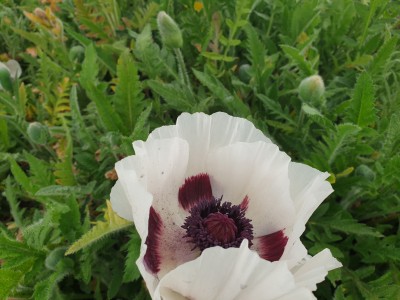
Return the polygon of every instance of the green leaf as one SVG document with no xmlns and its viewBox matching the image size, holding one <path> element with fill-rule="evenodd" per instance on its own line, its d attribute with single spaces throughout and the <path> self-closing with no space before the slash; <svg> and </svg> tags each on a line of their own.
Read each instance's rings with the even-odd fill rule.
<svg viewBox="0 0 400 300">
<path fill-rule="evenodd" d="M 130 52 L 125 50 L 119 58 L 117 67 L 118 83 L 116 87 L 116 91 L 113 99 L 116 111 L 123 121 L 125 128 L 125 134 L 129 135 L 134 129 L 135 124 L 143 108 L 143 99 L 144 97 L 141 91 L 141 87 L 139 79 L 138 72 Z"/>
<path fill-rule="evenodd" d="M 35 194 L 35 193 L 38 189 L 39 188 L 32 183 L 32 182 L 25 173 L 20 167 L 15 160 L 10 157 L 10 160 L 9 158 L 10 163 L 11 171 L 16 181 L 21 185 L 24 190 L 30 194 Z"/>
<path fill-rule="evenodd" d="M 5 190 L 4 194 L 10 207 L 10 212 L 14 220 L 16 225 L 18 228 L 22 228 L 23 224 L 22 219 L 23 221 L 23 217 L 22 213 L 19 208 L 19 204 L 13 187 L 11 183 L 11 179 L 12 178 L 8 177 L 5 181 Z"/>
<path fill-rule="evenodd" d="M 57 179 L 57 183 L 61 185 L 70 186 L 74 186 L 76 183 L 75 175 L 73 169 L 73 151 L 72 138 L 68 129 L 66 129 L 66 145 L 64 150 L 65 154 L 63 158 L 54 165 L 55 169 L 54 174 Z"/>
<path fill-rule="evenodd" d="M 105 212 L 105 221 L 101 221 L 97 222 L 95 226 L 91 230 L 85 234 L 77 241 L 72 245 L 69 248 L 66 252 L 66 256 L 72 254 L 82 249 L 111 234 L 128 228 L 134 224 L 120 217 L 112 210 L 111 205 L 109 201 L 107 201 L 107 208 Z"/>
<path fill-rule="evenodd" d="M 92 182 L 85 186 L 67 186 L 53 185 L 42 188 L 36 192 L 35 196 L 68 196 L 72 194 L 80 195 L 84 195 L 92 193 L 95 186 L 96 182 Z"/>
<path fill-rule="evenodd" d="M 185 89 L 175 84 L 167 84 L 163 83 L 153 80 L 149 80 L 147 83 L 152 90 L 158 94 L 170 105 L 174 108 L 180 111 L 191 111 L 193 107 L 191 102 L 192 100 L 189 92 Z"/>
<path fill-rule="evenodd" d="M 70 94 L 70 104 L 72 119 L 73 121 L 72 123 L 74 130 L 75 128 L 74 132 L 81 142 L 82 143 L 88 143 L 91 148 L 95 148 L 97 147 L 96 143 L 93 138 L 93 137 L 88 131 L 87 127 L 84 122 L 79 106 L 77 94 L 77 87 L 78 86 L 74 85 L 71 87 Z"/>
<path fill-rule="evenodd" d="M 397 43 L 398 39 L 397 37 L 392 37 L 382 45 L 378 52 L 370 64 L 368 69 L 369 73 L 373 75 L 377 73 L 386 66 L 391 56 L 396 48 Z"/>
<path fill-rule="evenodd" d="M 290 59 L 294 64 L 298 66 L 300 70 L 304 73 L 305 76 L 310 76 L 314 74 L 315 72 L 312 67 L 310 62 L 308 62 L 298 49 L 290 46 L 288 45 L 280 45 L 280 46 L 284 52 Z"/>
<path fill-rule="evenodd" d="M 34 290 L 33 297 L 36 300 L 50 300 L 54 299 L 53 296 L 53 292 L 56 287 L 57 283 L 61 281 L 64 277 L 68 275 L 71 271 L 69 267 L 70 263 L 64 257 L 64 260 L 61 260 L 58 264 L 55 272 L 47 278 L 37 283 Z"/>
<path fill-rule="evenodd" d="M 232 95 L 225 87 L 215 76 L 198 71 L 193 69 L 193 73 L 200 82 L 209 89 L 211 93 L 230 109 L 230 110 L 236 114 L 244 117 L 251 113 L 250 111 L 247 105 L 246 105 L 238 98 Z"/>
<path fill-rule="evenodd" d="M 18 284 L 21 280 L 24 275 L 24 273 L 23 272 L 18 270 L 0 269 L 0 298 L 1 300 L 5 300 L 9 298 L 7 298 L 11 292 Z"/>
<path fill-rule="evenodd" d="M 233 62 L 233 61 L 238 58 L 235 57 L 227 56 L 219 53 L 213 52 L 202 52 L 201 55 L 209 59 L 217 61 Z"/>
<path fill-rule="evenodd" d="M 111 104 L 110 98 L 106 96 L 105 91 L 102 87 L 102 85 L 95 85 L 98 81 L 97 76 L 99 71 L 96 52 L 94 47 L 92 44 L 86 48 L 85 55 L 85 59 L 82 65 L 82 70 L 80 78 L 80 82 L 84 88 L 89 98 L 95 103 L 100 117 L 106 129 L 110 131 L 123 131 L 123 125 L 122 121 L 119 116 L 115 111 Z"/>
<path fill-rule="evenodd" d="M 322 115 L 320 111 L 319 111 L 315 108 L 308 105 L 304 103 L 302 106 L 302 111 L 314 121 L 320 125 L 325 128 L 334 129 L 334 125 L 333 125 L 332 121 L 323 115 Z"/>
<path fill-rule="evenodd" d="M 391 157 L 392 155 L 391 154 L 397 150 L 396 146 L 400 141 L 400 113 L 398 112 L 391 116 L 389 124 L 387 129 L 385 133 L 385 137 L 383 143 L 382 151 L 383 155 L 387 157 Z"/>
<path fill-rule="evenodd" d="M 136 280 L 140 277 L 140 273 L 138 268 L 136 264 L 136 260 L 139 259 L 141 242 L 140 237 L 137 232 L 133 232 L 130 236 L 130 239 L 127 245 L 127 252 L 128 250 L 127 256 L 125 262 L 125 268 L 123 280 L 124 282 L 128 282 Z"/>
<path fill-rule="evenodd" d="M 374 89 L 372 79 L 368 73 L 364 72 L 359 77 L 355 86 L 351 102 L 351 106 L 348 114 L 349 120 L 355 124 L 361 127 L 366 127 L 374 123 L 376 119 L 376 114 L 374 106 Z"/>
</svg>

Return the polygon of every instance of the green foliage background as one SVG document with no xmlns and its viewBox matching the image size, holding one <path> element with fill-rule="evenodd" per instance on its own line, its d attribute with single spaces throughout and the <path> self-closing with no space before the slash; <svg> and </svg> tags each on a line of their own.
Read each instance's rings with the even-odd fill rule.
<svg viewBox="0 0 400 300">
<path fill-rule="evenodd" d="M 400 299 L 400 237 L 399 233 L 400 201 L 400 54 L 399 50 L 400 2 L 385 0 L 315 0 L 203 1 L 203 9 L 196 11 L 192 0 L 175 1 L 69 0 L 64 1 L 4 0 L 0 6 L 0 60 L 17 59 L 23 68 L 23 75 L 13 82 L 12 88 L 0 92 L 0 298 L 37 299 L 148 299 L 146 289 L 134 262 L 138 256 L 140 241 L 132 225 L 112 213 L 106 201 L 116 179 L 113 168 L 116 161 L 133 153 L 131 141 L 145 139 L 150 131 L 159 126 L 174 123 L 180 112 L 207 112 L 222 111 L 251 120 L 295 160 L 331 173 L 330 180 L 335 190 L 309 221 L 303 241 L 312 255 L 327 247 L 344 265 L 343 269 L 332 271 L 316 292 L 318 299 Z M 184 44 L 180 51 L 163 48 L 156 24 L 156 15 L 162 9 L 172 16 L 182 29 Z M 327 87 L 324 97 L 315 103 L 299 97 L 297 88 L 303 79 L 314 74 L 321 74 Z"/>
</svg>

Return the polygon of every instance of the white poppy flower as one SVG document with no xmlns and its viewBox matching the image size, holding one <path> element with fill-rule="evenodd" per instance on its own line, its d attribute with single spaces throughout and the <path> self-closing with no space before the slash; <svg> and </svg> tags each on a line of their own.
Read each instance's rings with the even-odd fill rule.
<svg viewBox="0 0 400 300">
<path fill-rule="evenodd" d="M 303 164 L 295 163 L 247 120 L 230 116 L 224 113 L 216 113 L 210 116 L 200 113 L 193 114 L 183 113 L 178 119 L 176 125 L 160 127 L 151 133 L 146 142 L 138 141 L 134 142 L 135 155 L 125 158 L 116 164 L 118 180 L 111 192 L 112 207 L 123 218 L 133 221 L 142 240 L 141 251 L 137 264 L 153 299 L 193 299 L 192 292 L 202 290 L 207 299 L 242 299 L 241 291 L 229 293 L 224 291 L 226 282 L 233 286 L 245 285 L 253 293 L 260 293 L 258 297 L 246 299 L 313 299 L 311 291 L 316 290 L 316 283 L 322 282 L 328 271 L 341 266 L 326 249 L 311 259 L 307 255 L 307 251 L 300 240 L 307 220 L 324 199 L 333 191 L 331 185 L 325 180 L 329 175 Z M 272 294 L 265 282 L 267 277 L 273 287 L 283 285 L 282 290 Z M 212 279 L 217 272 L 219 281 Z M 212 290 L 209 284 L 216 284 Z M 204 299 L 197 295 L 195 299 Z M 253 277 L 260 281 L 253 282 Z"/>
</svg>

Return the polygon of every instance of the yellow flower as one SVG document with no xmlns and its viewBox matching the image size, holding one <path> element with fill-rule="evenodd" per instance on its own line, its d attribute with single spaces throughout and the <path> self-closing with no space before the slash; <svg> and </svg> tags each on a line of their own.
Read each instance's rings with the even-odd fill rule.
<svg viewBox="0 0 400 300">
<path fill-rule="evenodd" d="M 195 1 L 194 4 L 194 9 L 196 12 L 200 12 L 204 7 L 203 3 L 199 1 Z"/>
</svg>

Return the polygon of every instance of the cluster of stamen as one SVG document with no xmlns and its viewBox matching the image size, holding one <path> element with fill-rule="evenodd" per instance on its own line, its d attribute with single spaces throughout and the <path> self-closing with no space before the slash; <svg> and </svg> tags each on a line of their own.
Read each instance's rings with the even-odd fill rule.
<svg viewBox="0 0 400 300">
<path fill-rule="evenodd" d="M 246 238 L 249 242 L 249 246 L 252 246 L 253 232 L 253 227 L 250 219 L 245 218 L 245 210 L 238 205 L 233 205 L 229 202 L 222 202 L 222 196 L 221 198 L 202 201 L 190 209 L 189 214 L 182 226 L 186 231 L 185 239 L 187 237 L 189 242 L 194 244 L 193 250 L 198 247 L 201 251 L 207 248 L 216 246 L 220 246 L 224 248 L 236 247 L 240 247 L 241 242 Z"/>
</svg>

